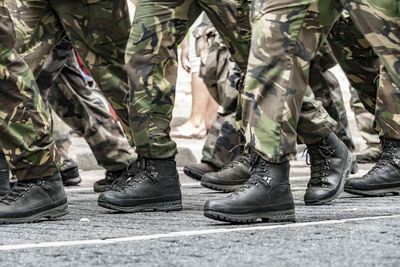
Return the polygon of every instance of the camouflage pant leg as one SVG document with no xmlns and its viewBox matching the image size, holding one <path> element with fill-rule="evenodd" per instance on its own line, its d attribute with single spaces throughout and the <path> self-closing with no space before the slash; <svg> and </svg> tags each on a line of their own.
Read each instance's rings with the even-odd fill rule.
<svg viewBox="0 0 400 267">
<path fill-rule="evenodd" d="M 200 70 L 200 75 L 204 80 L 210 93 L 219 104 L 221 108 L 216 117 L 207 136 L 202 152 L 202 161 L 211 163 L 215 166 L 222 167 L 231 161 L 235 154 L 232 150 L 240 143 L 240 136 L 238 127 L 236 121 L 236 108 L 238 101 L 238 92 L 236 86 L 240 78 L 240 69 L 231 57 L 229 52 L 226 47 L 215 32 L 211 38 L 215 38 L 210 48 L 205 51 L 201 54 L 202 60 L 202 64 Z M 211 34 L 210 30 L 205 34 Z"/>
<path fill-rule="evenodd" d="M 68 130 L 66 132 L 64 127 L 59 124 L 63 123 L 60 118 L 56 117 L 54 113 L 52 113 L 52 136 L 56 146 L 59 154 L 61 158 L 61 162 L 60 171 L 64 171 L 73 168 L 78 167 L 78 165 L 74 160 L 69 157 L 69 149 L 72 143 L 70 138 L 70 134 Z"/>
<path fill-rule="evenodd" d="M 339 82 L 336 78 L 328 69 L 334 67 L 337 63 L 337 62 L 329 45 L 326 41 L 318 52 L 316 56 L 311 62 L 309 83 L 317 100 L 321 101 L 324 107 L 332 118 L 337 122 L 337 126 L 335 130 L 336 135 L 343 141 L 350 150 L 354 150 L 354 144 L 352 140 L 348 121 L 343 99 Z"/>
<path fill-rule="evenodd" d="M 39 75 L 43 64 L 55 45 L 65 37 L 65 33 L 61 24 L 56 14 L 49 4 L 49 0 L 5 0 L 10 11 L 17 37 L 16 48 L 32 70 L 35 77 Z"/>
<path fill-rule="evenodd" d="M 51 5 L 57 14 L 70 40 L 94 79 L 113 108 L 120 120 L 129 141 L 133 146 L 129 124 L 128 111 L 126 101 L 128 93 L 127 74 L 124 59 L 125 50 L 129 35 L 130 29 L 130 24 L 128 8 L 126 0 L 99 0 L 95 1 L 83 0 L 72 0 L 66 1 L 50 0 Z"/>
<path fill-rule="evenodd" d="M 71 44 L 68 40 L 64 39 L 61 43 L 56 46 L 46 61 L 40 74 L 36 80 L 44 98 L 50 93 L 48 98 L 52 108 L 62 120 L 83 137 L 88 143 L 99 165 L 110 171 L 123 169 L 129 166 L 132 161 L 132 151 L 124 135 L 122 130 L 110 113 L 106 101 L 101 94 L 94 88 L 90 88 L 82 75 Z M 61 155 L 65 163 L 70 166 L 71 158 Z M 57 145 L 59 140 L 55 139 Z"/>
<path fill-rule="evenodd" d="M 224 39 L 229 41 L 229 49 L 235 59 L 244 70 L 246 65 L 249 43 L 249 26 L 247 12 L 248 6 L 247 2 L 242 0 L 230 1 L 225 0 L 219 1 L 186 0 L 182 1 L 164 1 L 144 0 L 138 2 L 132 29 L 126 52 L 126 61 L 128 65 L 128 72 L 131 89 L 129 104 L 131 125 L 138 153 L 143 156 L 151 158 L 165 158 L 173 156 L 176 152 L 176 144 L 169 138 L 170 124 L 174 100 L 177 65 L 176 47 L 184 37 L 189 26 L 199 15 L 204 10 Z"/>
<path fill-rule="evenodd" d="M 32 73 L 28 66 L 14 49 L 15 41 L 14 31 L 10 17 L 3 0 L 0 0 L 0 76 L 0 142 L 1 148 L 6 157 L 14 176 L 19 180 L 26 180 L 53 175 L 57 170 L 57 164 L 60 160 L 51 137 L 46 111 Z"/>
<path fill-rule="evenodd" d="M 380 147 L 380 142 L 379 137 L 374 127 L 375 116 L 366 110 L 366 109 L 360 100 L 358 96 L 357 92 L 354 88 L 350 88 L 351 96 L 350 102 L 350 106 L 354 113 L 357 125 L 358 130 L 362 137 L 366 141 L 367 146 L 371 146 Z"/>
<path fill-rule="evenodd" d="M 266 2 L 257 0 L 253 2 L 252 17 L 252 41 L 245 87 L 245 95 L 246 99 L 244 109 L 245 114 L 248 118 L 248 127 L 246 127 L 246 136 L 247 146 L 253 148 L 268 161 L 279 162 L 289 159 L 295 152 L 296 136 L 296 129 L 299 133 L 313 135 L 314 130 L 308 127 L 306 123 L 299 121 L 300 115 L 305 109 L 303 101 L 306 91 L 310 90 L 308 86 L 310 62 L 318 49 L 322 45 L 323 35 L 329 31 L 330 25 L 318 25 L 318 19 L 334 17 L 338 16 L 336 9 L 330 9 L 328 13 L 321 14 L 318 10 L 318 0 L 271 0 Z M 327 115 L 325 134 L 336 124 Z M 313 118 L 321 121 L 326 111 L 319 108 L 321 116 Z M 304 112 L 303 119 L 311 115 Z M 310 96 L 305 98 L 312 98 L 312 92 L 308 92 Z M 310 117 L 308 121 L 313 122 Z M 318 105 L 318 101 L 313 104 Z"/>
<path fill-rule="evenodd" d="M 91 149 L 99 165 L 108 170 L 113 171 L 127 168 L 133 160 L 133 151 L 127 141 L 121 128 L 118 123 L 112 116 L 107 108 L 108 103 L 103 97 L 101 93 L 94 88 L 90 88 L 80 73 L 74 54 L 71 50 L 71 56 L 68 63 L 64 67 L 62 71 L 55 81 L 49 96 L 49 101 L 51 106 L 64 122 L 66 122 L 72 129 L 85 138 Z"/>
<path fill-rule="evenodd" d="M 351 47 L 350 54 L 361 54 L 361 58 L 367 58 L 369 62 L 376 63 L 372 65 L 365 62 L 365 68 L 370 67 L 371 71 L 360 77 L 365 78 L 372 82 L 365 86 L 364 90 L 357 89 L 357 84 L 352 85 L 358 91 L 360 99 L 369 111 L 375 114 L 375 118 L 378 128 L 380 136 L 397 139 L 399 138 L 399 120 L 400 106 L 399 102 L 400 98 L 400 92 L 399 87 L 400 83 L 399 72 L 397 66 L 400 56 L 400 51 L 398 45 L 400 33 L 399 15 L 397 7 L 398 2 L 394 0 L 382 2 L 374 0 L 369 1 L 363 0 L 359 2 L 349 1 L 344 2 L 344 6 L 349 12 L 357 27 L 352 24 L 341 23 L 341 27 L 349 27 L 349 30 L 344 30 L 342 34 L 347 37 L 346 32 L 352 32 L 355 38 L 348 40 L 342 37 L 344 44 L 353 41 L 357 46 Z M 379 73 L 377 66 L 376 57 L 371 51 L 371 46 L 379 57 L 384 66 L 380 73 L 379 79 L 376 79 L 374 73 Z M 351 57 L 344 57 L 347 64 L 351 64 Z M 362 38 L 361 32 L 366 38 Z M 357 79 L 362 83 L 363 79 Z"/>
<path fill-rule="evenodd" d="M 39 73 L 42 64 L 56 43 L 67 35 L 106 97 L 112 105 L 118 116 L 129 140 L 132 140 L 130 132 L 126 100 L 128 92 L 127 78 L 124 60 L 124 54 L 130 28 L 130 26 L 126 0 L 101 0 L 97 1 L 79 0 L 68 1 L 48 0 L 16 0 L 15 21 L 21 24 L 20 30 L 22 34 L 21 42 L 25 44 L 20 47 L 24 56 L 35 69 L 35 74 Z"/>
</svg>

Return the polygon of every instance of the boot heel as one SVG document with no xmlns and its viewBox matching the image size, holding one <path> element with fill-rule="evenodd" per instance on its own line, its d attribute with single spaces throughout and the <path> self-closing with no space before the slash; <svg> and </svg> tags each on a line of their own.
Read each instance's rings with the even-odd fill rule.
<svg viewBox="0 0 400 267">
<path fill-rule="evenodd" d="M 68 206 L 68 204 L 62 204 L 64 205 L 55 208 L 46 212 L 46 216 L 45 214 L 44 217 L 50 220 L 63 216 L 69 213 Z"/>
<path fill-rule="evenodd" d="M 262 221 L 265 222 L 296 222 L 295 210 L 293 208 L 292 210 L 288 210 L 275 212 L 269 212 L 263 216 L 262 217 Z"/>
<path fill-rule="evenodd" d="M 157 206 L 159 207 L 155 207 L 155 210 L 162 211 L 181 211 L 183 209 L 182 202 L 181 200 L 175 200 L 177 201 L 173 201 L 161 203 Z"/>
</svg>

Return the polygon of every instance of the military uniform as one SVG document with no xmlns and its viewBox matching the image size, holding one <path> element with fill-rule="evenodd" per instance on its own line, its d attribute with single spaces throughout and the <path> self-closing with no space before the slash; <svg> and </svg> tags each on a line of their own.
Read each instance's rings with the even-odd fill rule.
<svg viewBox="0 0 400 267">
<path fill-rule="evenodd" d="M 169 138 L 170 123 L 174 99 L 177 63 L 176 48 L 184 37 L 188 28 L 199 15 L 204 10 L 220 34 L 232 56 L 244 74 L 246 69 L 250 40 L 250 27 L 248 19 L 249 6 L 247 1 L 216 1 L 212 2 L 196 1 L 173 1 L 166 2 L 145 0 L 138 3 L 132 29 L 126 52 L 126 59 L 131 89 L 129 104 L 131 125 L 138 154 L 148 158 L 168 158 L 174 156 L 176 152 L 176 144 Z M 303 133 L 302 141 L 306 143 L 314 143 L 330 133 L 336 124 L 323 109 L 319 102 L 315 102 L 311 89 L 301 108 L 304 113 L 304 128 L 298 130 Z M 242 121 L 243 127 L 247 125 L 247 121 Z"/>
<path fill-rule="evenodd" d="M 56 150 L 55 145 L 51 137 L 50 127 L 47 113 L 38 88 L 33 75 L 28 66 L 14 49 L 15 39 L 13 26 L 9 16 L 8 11 L 5 6 L 4 1 L 0 1 L 0 33 L 1 47 L 0 66 L 1 70 L 0 103 L 0 143 L 2 150 L 5 155 L 14 176 L 19 180 L 28 180 L 46 176 L 53 176 L 57 171 L 57 165 L 59 162 L 59 156 Z"/>
<path fill-rule="evenodd" d="M 56 46 L 45 63 L 42 70 L 37 78 L 37 82 L 43 97 L 48 100 L 50 105 L 59 117 L 87 141 L 99 165 L 110 171 L 125 169 L 133 162 L 133 151 L 127 141 L 121 128 L 108 109 L 108 104 L 96 87 L 91 88 L 82 75 L 70 42 L 64 39 L 60 44 Z M 61 168 L 61 170 L 74 167 L 74 162 L 67 155 L 69 140 L 68 134 L 57 131 L 57 127 L 53 128 L 54 134 L 60 138 L 55 138 L 56 145 L 59 149 L 64 164 Z"/>
<path fill-rule="evenodd" d="M 333 22 L 339 17 L 343 6 L 340 1 L 329 1 L 324 5 L 318 5 L 319 1 L 303 1 L 297 4 L 293 1 L 270 1 L 266 3 L 254 1 L 252 17 L 253 27 L 252 36 L 253 40 L 246 82 L 245 92 L 249 99 L 246 109 L 252 109 L 246 135 L 250 146 L 255 148 L 267 161 L 278 162 L 287 155 L 294 152 L 294 140 L 290 140 L 295 134 L 296 119 L 299 115 L 298 108 L 302 101 L 302 97 L 307 87 L 310 60 L 314 57 L 317 50 L 322 44 L 321 40 L 327 35 Z M 386 103 L 381 113 L 377 106 L 377 121 L 384 120 L 379 126 L 385 125 L 385 130 L 381 131 L 382 135 L 398 139 L 397 123 L 387 115 L 388 109 L 396 109 L 396 104 L 387 104 L 387 103 L 398 103 L 392 99 L 385 101 L 380 101 L 376 103 Z M 364 22 L 368 19 L 370 10 L 365 11 L 365 6 L 349 1 L 345 5 L 353 15 Z M 378 92 L 378 97 L 393 96 L 382 87 Z M 386 55 L 382 57 L 390 67 L 388 60 L 394 59 Z M 372 33 L 372 28 L 363 27 L 365 32 Z M 285 31 L 277 25 L 283 24 L 288 26 Z M 387 36 L 383 31 L 377 29 L 378 35 Z M 389 76 L 382 74 L 386 78 L 379 80 L 389 82 Z M 289 26 L 301 22 L 297 27 L 293 28 Z M 265 33 L 267 28 L 270 33 L 268 37 Z M 276 22 L 270 21 L 271 17 L 276 19 Z M 294 12 L 299 12 L 298 16 L 294 16 Z M 396 114 L 396 112 L 389 112 L 389 114 Z M 366 25 L 372 26 L 369 21 Z M 367 9 L 372 7 L 368 4 Z M 273 6 L 273 10 L 269 9 Z"/>
<path fill-rule="evenodd" d="M 202 152 L 202 162 L 206 162 L 210 163 L 214 166 L 221 168 L 231 161 L 235 155 L 235 151 L 231 151 L 240 144 L 240 138 L 239 129 L 236 120 L 236 109 L 238 101 L 238 90 L 237 85 L 241 76 L 240 69 L 233 60 L 226 46 L 223 42 L 218 33 L 206 15 L 204 15 L 201 24 L 192 31 L 196 39 L 196 50 L 201 58 L 201 64 L 199 76 L 204 80 L 210 94 L 222 108 L 217 113 L 205 141 Z"/>
<path fill-rule="evenodd" d="M 18 0 L 16 1 L 9 1 L 10 9 L 14 11 L 12 15 L 16 28 L 19 51 L 30 65 L 35 75 L 38 76 L 47 57 L 57 43 L 67 36 L 75 49 L 79 54 L 94 79 L 117 114 L 129 140 L 130 135 L 128 113 L 126 102 L 128 90 L 126 71 L 124 61 L 124 54 L 130 28 L 130 24 L 126 0 L 109 0 L 95 1 L 79 0 L 62 2 L 53 0 Z"/>
</svg>

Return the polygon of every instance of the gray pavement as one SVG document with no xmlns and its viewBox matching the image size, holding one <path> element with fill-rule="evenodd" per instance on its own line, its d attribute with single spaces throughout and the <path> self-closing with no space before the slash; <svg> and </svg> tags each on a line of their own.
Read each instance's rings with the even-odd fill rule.
<svg viewBox="0 0 400 267">
<path fill-rule="evenodd" d="M 202 208 L 205 200 L 225 195 L 201 187 L 198 182 L 184 175 L 180 167 L 184 207 L 184 211 L 165 213 L 155 212 L 124 214 L 107 210 L 96 205 L 97 194 L 93 193 L 91 187 L 93 182 L 103 176 L 104 172 L 100 170 L 82 172 L 83 182 L 81 186 L 67 188 L 69 200 L 70 214 L 57 220 L 31 224 L 0 226 L 0 266 L 110 266 L 166 266 L 170 265 L 187 266 L 239 266 L 260 264 L 267 266 L 330 266 L 334 265 L 355 266 L 383 265 L 398 266 L 400 262 L 400 235 L 398 230 L 400 221 L 399 197 L 371 198 L 363 198 L 350 195 L 345 193 L 330 206 L 305 206 L 302 200 L 309 171 L 304 162 L 298 161 L 292 163 L 291 174 L 291 182 L 296 204 L 297 223 L 285 224 L 272 224 L 260 223 L 252 225 L 232 225 L 211 220 L 202 215 Z M 371 165 L 362 165 L 360 174 L 367 171 Z"/>
<path fill-rule="evenodd" d="M 128 214 L 116 213 L 97 206 L 97 195 L 92 190 L 93 182 L 104 177 L 104 170 L 98 167 L 85 141 L 74 136 L 71 153 L 80 165 L 83 181 L 80 186 L 67 188 L 70 214 L 57 220 L 31 224 L 11 225 L 0 225 L 0 266 L 179 266 L 375 266 L 400 266 L 400 197 L 370 198 L 363 198 L 344 193 L 330 206 L 304 206 L 303 198 L 309 174 L 309 167 L 302 160 L 291 162 L 291 184 L 295 199 L 297 223 L 277 224 L 232 225 L 211 220 L 203 216 L 202 207 L 207 199 L 223 197 L 225 195 L 201 187 L 198 181 L 193 180 L 183 174 L 182 167 L 179 167 L 183 195 L 184 211 L 164 213 L 155 212 Z M 186 76 L 179 80 L 173 125 L 177 125 L 189 116 L 191 99 L 187 92 L 188 80 Z M 179 151 L 178 166 L 200 160 L 203 140 L 193 140 L 177 139 Z M 353 115 L 350 110 L 349 117 L 354 139 L 358 148 L 363 147 L 363 141 L 357 133 Z M 349 99 L 345 80 L 340 72 L 336 71 L 342 85 L 345 100 Z M 361 171 L 356 175 L 361 175 L 370 169 L 372 165 L 360 165 Z"/>
</svg>

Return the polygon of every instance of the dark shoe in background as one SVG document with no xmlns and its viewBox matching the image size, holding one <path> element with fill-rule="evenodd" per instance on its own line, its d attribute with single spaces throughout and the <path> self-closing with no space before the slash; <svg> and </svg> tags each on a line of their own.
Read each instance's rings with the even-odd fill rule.
<svg viewBox="0 0 400 267">
<path fill-rule="evenodd" d="M 295 222 L 295 209 L 293 197 L 290 187 L 289 180 L 289 171 L 290 167 L 288 162 L 277 164 L 267 162 L 251 150 L 251 162 L 250 179 L 236 191 L 225 198 L 221 199 L 209 200 L 205 203 L 204 210 L 204 215 L 209 218 L 222 221 L 237 223 L 251 223 L 259 221 L 274 222 Z"/>
<path fill-rule="evenodd" d="M 103 207 L 114 210 L 125 212 L 160 211 L 171 211 L 182 210 L 182 200 L 180 187 L 179 176 L 176 167 L 176 163 L 173 158 L 165 159 L 147 159 L 141 158 L 140 169 L 138 173 L 133 177 L 127 180 L 124 186 L 118 191 L 109 191 L 101 193 L 98 199 L 98 204 Z"/>
<path fill-rule="evenodd" d="M 3 153 L 0 153 L 0 198 L 6 194 L 10 189 L 10 172 L 8 164 Z"/>
<path fill-rule="evenodd" d="M 80 184 L 82 180 L 80 176 L 78 167 L 76 165 L 75 167 L 64 170 L 61 170 L 60 172 L 62 180 L 64 186 L 74 186 Z"/>
<path fill-rule="evenodd" d="M 204 175 L 201 180 L 201 185 L 207 188 L 219 191 L 226 192 L 232 192 L 239 188 L 243 184 L 250 178 L 250 155 L 246 153 L 242 153 L 242 154 L 236 157 L 233 161 L 217 172 L 211 172 Z"/>
<path fill-rule="evenodd" d="M 60 174 L 58 172 L 52 176 L 37 179 L 17 182 L 7 194 L 7 195 L 0 199 L 0 223 L 24 223 L 35 222 L 46 219 L 52 219 L 68 214 L 68 209 L 67 198 L 63 186 Z"/>
<path fill-rule="evenodd" d="M 221 168 L 219 168 L 215 166 L 210 163 L 206 162 L 199 162 L 201 163 L 197 163 L 184 166 L 184 168 L 183 170 L 186 175 L 192 178 L 197 180 L 201 180 L 202 176 L 205 174 L 212 172 L 216 172 Z"/>
<path fill-rule="evenodd" d="M 364 196 L 375 196 L 400 195 L 400 140 L 394 140 L 381 138 L 382 150 L 381 157 L 377 164 L 366 174 L 363 177 L 350 179 L 346 182 L 344 190 L 349 193 Z"/>
<path fill-rule="evenodd" d="M 311 145 L 307 145 L 308 153 L 310 157 L 311 173 L 311 177 L 308 183 L 306 192 L 304 196 L 305 205 L 318 205 L 329 204 L 340 195 L 343 191 L 345 181 L 354 167 L 354 172 L 358 169 L 357 165 L 353 165 L 353 156 L 344 143 L 332 132 L 330 135 L 319 142 Z"/>
</svg>

